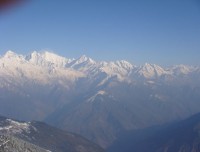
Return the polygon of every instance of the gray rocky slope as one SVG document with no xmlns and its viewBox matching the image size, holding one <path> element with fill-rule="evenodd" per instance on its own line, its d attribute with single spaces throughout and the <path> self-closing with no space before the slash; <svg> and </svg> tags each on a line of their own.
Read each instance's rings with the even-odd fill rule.
<svg viewBox="0 0 200 152">
<path fill-rule="evenodd" d="M 4 135 L 0 135 L 0 152 L 51 152 L 49 151 L 44 149 L 30 143 L 24 141 L 15 137 Z"/>
</svg>

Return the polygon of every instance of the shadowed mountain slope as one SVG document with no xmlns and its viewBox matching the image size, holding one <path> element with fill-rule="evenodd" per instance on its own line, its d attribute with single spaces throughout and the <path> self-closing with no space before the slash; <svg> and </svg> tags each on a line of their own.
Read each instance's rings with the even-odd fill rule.
<svg viewBox="0 0 200 152">
<path fill-rule="evenodd" d="M 153 127 L 137 131 L 129 132 L 128 132 L 119 138 L 107 151 L 110 152 L 125 152 L 123 151 L 130 152 L 183 152 L 199 152 L 200 150 L 200 114 L 196 114 L 185 120 L 162 126 Z"/>
</svg>

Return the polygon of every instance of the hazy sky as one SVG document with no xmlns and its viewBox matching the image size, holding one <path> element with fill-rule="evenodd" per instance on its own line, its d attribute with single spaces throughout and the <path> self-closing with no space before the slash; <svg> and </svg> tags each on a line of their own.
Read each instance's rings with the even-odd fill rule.
<svg viewBox="0 0 200 152">
<path fill-rule="evenodd" d="M 84 54 L 96 60 L 113 60 L 124 59 L 136 64 L 142 64 L 146 62 L 154 63 L 163 65 L 180 64 L 180 63 L 187 64 L 200 65 L 200 4 L 199 0 L 34 0 L 30 1 L 11 9 L 11 11 L 5 11 L 0 13 L 0 55 L 4 54 L 8 50 L 12 50 L 18 53 L 27 54 L 34 50 L 42 50 L 46 49 L 51 50 L 56 53 L 63 56 L 76 58 Z"/>
</svg>

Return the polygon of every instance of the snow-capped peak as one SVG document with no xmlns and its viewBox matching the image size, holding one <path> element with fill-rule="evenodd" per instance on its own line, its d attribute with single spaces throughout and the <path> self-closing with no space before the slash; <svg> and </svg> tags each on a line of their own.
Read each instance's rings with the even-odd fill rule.
<svg viewBox="0 0 200 152">
<path fill-rule="evenodd" d="M 11 59 L 15 58 L 17 59 L 22 58 L 20 59 L 25 58 L 21 55 L 19 55 L 14 52 L 10 50 L 8 51 L 4 54 L 3 58 L 7 58 L 9 59 L 13 58 Z"/>
<path fill-rule="evenodd" d="M 122 61 L 108 62 L 103 61 L 99 63 L 99 66 L 100 70 L 108 74 L 109 75 L 117 75 L 121 77 L 128 76 L 128 75 L 134 67 L 132 64 L 124 60 L 120 60 Z"/>
<path fill-rule="evenodd" d="M 76 59 L 71 62 L 70 62 L 69 66 L 72 68 L 78 69 L 81 70 L 82 69 L 84 71 L 92 65 L 95 65 L 97 63 L 95 61 L 85 55 L 82 55 L 80 58 Z"/>
<path fill-rule="evenodd" d="M 67 59 L 56 54 L 46 51 L 42 53 L 41 56 L 48 61 L 53 62 L 59 62 L 59 60 L 67 60 Z"/>
<path fill-rule="evenodd" d="M 29 55 L 28 55 L 26 59 L 30 62 L 34 64 L 43 66 L 46 65 L 53 65 L 57 67 L 65 67 L 65 66 L 69 61 L 70 63 L 70 60 L 64 57 L 62 57 L 53 53 L 46 51 L 42 53 L 39 53 L 35 51 L 34 52 Z"/>
<path fill-rule="evenodd" d="M 10 50 L 8 51 L 4 54 L 4 57 L 10 58 L 8 57 L 18 56 L 16 53 Z"/>
<path fill-rule="evenodd" d="M 95 61 L 85 55 L 83 55 L 75 61 L 77 62 L 75 63 L 79 64 L 84 62 L 91 63 L 95 63 Z"/>
<path fill-rule="evenodd" d="M 193 71 L 195 68 L 190 66 L 184 65 L 180 64 L 182 65 L 177 65 L 173 66 L 171 70 L 172 70 L 173 73 L 177 75 L 183 74 L 187 74 Z"/>
<path fill-rule="evenodd" d="M 119 67 L 124 68 L 129 70 L 133 69 L 134 66 L 130 63 L 129 62 L 124 60 L 119 60 L 121 61 L 116 61 L 116 63 Z"/>
<path fill-rule="evenodd" d="M 26 60 L 33 62 L 37 62 L 38 57 L 39 59 L 40 54 L 38 52 L 34 51 L 32 53 L 26 56 Z"/>
<path fill-rule="evenodd" d="M 70 63 L 70 60 L 66 58 L 50 52 L 45 51 L 45 52 L 40 55 L 45 59 L 45 60 L 54 64 L 55 65 L 61 67 L 59 66 L 64 67 L 65 67 L 65 66 L 69 61 Z"/>
<path fill-rule="evenodd" d="M 141 76 L 145 77 L 146 78 L 156 78 L 154 77 L 160 76 L 165 73 L 166 73 L 164 69 L 161 67 L 155 64 L 152 64 L 146 63 L 142 66 L 140 66 L 136 72 Z"/>
<path fill-rule="evenodd" d="M 82 55 L 78 60 L 81 62 L 87 61 L 88 59 L 89 58 L 85 55 Z"/>
<path fill-rule="evenodd" d="M 3 70 L 0 71 L 0 74 L 8 76 L 17 77 L 21 78 L 21 76 L 29 78 L 33 78 L 34 77 L 44 82 L 48 82 L 48 77 L 64 77 L 69 76 L 69 73 L 73 73 L 78 77 L 87 76 L 90 78 L 103 77 L 103 81 L 102 79 L 101 82 L 106 82 L 110 77 L 116 78 L 121 81 L 129 80 L 130 79 L 135 78 L 143 80 L 147 79 L 148 80 L 154 80 L 160 77 L 164 78 L 165 75 L 169 76 L 178 76 L 183 74 L 185 75 L 195 71 L 199 72 L 198 68 L 190 67 L 192 66 L 179 65 L 166 69 L 164 69 L 156 64 L 152 64 L 146 63 L 142 66 L 137 67 L 128 62 L 124 60 L 109 62 L 101 61 L 97 62 L 93 60 L 85 55 L 82 55 L 80 58 L 71 60 L 48 51 L 40 52 L 33 51 L 30 55 L 26 56 L 16 54 L 12 51 L 7 51 L 4 56 L 0 58 L 0 66 Z M 70 77 L 66 79 L 71 79 Z"/>
</svg>

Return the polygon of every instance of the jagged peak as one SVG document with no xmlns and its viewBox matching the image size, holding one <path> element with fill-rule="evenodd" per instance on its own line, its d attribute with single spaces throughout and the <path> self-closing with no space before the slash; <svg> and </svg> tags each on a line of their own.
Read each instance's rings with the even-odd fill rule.
<svg viewBox="0 0 200 152">
<path fill-rule="evenodd" d="M 45 52 L 41 53 L 41 56 L 47 60 L 50 61 L 59 61 L 60 60 L 65 61 L 63 60 L 67 61 L 68 59 L 59 55 L 56 54 L 52 52 L 47 51 L 43 51 Z"/>
<path fill-rule="evenodd" d="M 151 70 L 149 69 L 154 70 L 159 70 L 157 69 L 162 70 L 164 70 L 162 67 L 156 64 L 145 63 L 143 66 L 139 66 L 143 69 L 147 69 Z"/>
<path fill-rule="evenodd" d="M 90 58 L 85 55 L 83 55 L 77 59 L 75 63 L 78 64 L 82 63 L 87 62 L 91 64 L 97 63 L 92 59 Z"/>
<path fill-rule="evenodd" d="M 4 55 L 4 57 L 8 58 L 20 56 L 14 52 L 10 50 L 8 50 Z"/>
<path fill-rule="evenodd" d="M 65 58 L 63 57 L 58 55 L 58 54 L 48 51 L 44 51 L 40 53 L 42 56 L 50 57 L 48 56 L 53 57 L 58 57 Z"/>
<path fill-rule="evenodd" d="M 25 59 L 26 58 L 22 55 L 20 55 L 10 50 L 8 50 L 3 56 L 3 58 L 8 59 L 12 59 L 20 61 L 24 61 Z"/>
<path fill-rule="evenodd" d="M 133 69 L 134 66 L 129 62 L 125 60 L 119 60 L 115 62 L 117 65 L 123 68 L 129 69 Z"/>
<path fill-rule="evenodd" d="M 158 65 L 154 64 L 148 63 L 147 62 L 143 65 L 141 66 L 144 67 L 154 67 Z"/>
<path fill-rule="evenodd" d="M 64 57 L 58 55 L 54 53 L 47 51 L 39 52 L 35 51 L 34 50 L 31 54 L 26 57 L 26 59 L 30 62 L 34 64 L 41 65 L 47 65 L 52 64 L 56 66 L 62 67 L 66 67 L 65 66 L 69 61 L 70 63 L 70 60 Z"/>
<path fill-rule="evenodd" d="M 39 54 L 41 53 L 36 52 L 38 51 L 33 51 L 33 52 L 27 55 L 26 54 L 26 58 L 25 56 L 26 60 L 31 60 L 32 58 L 36 58 L 41 55 Z"/>
<path fill-rule="evenodd" d="M 172 73 L 179 74 L 187 74 L 193 71 L 194 69 L 195 71 L 195 68 L 191 66 L 181 64 L 179 65 L 174 65 L 171 70 L 174 72 Z"/>
<path fill-rule="evenodd" d="M 145 63 L 145 64 L 139 67 L 136 72 L 137 73 L 140 75 L 144 76 L 146 78 L 151 78 L 155 77 L 160 76 L 166 73 L 166 71 L 161 67 L 155 64 Z"/>
<path fill-rule="evenodd" d="M 86 60 L 89 58 L 84 54 L 85 55 L 80 56 L 79 59 Z"/>
<path fill-rule="evenodd" d="M 187 69 L 194 68 L 192 66 L 181 64 L 177 65 L 175 65 L 171 68 L 176 69 L 176 68 L 183 69 Z"/>
</svg>

